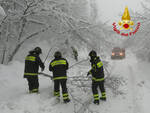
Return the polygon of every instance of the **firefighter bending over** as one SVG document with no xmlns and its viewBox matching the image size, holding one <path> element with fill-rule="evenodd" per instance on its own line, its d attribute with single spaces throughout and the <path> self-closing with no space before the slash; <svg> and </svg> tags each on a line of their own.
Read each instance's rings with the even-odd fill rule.
<svg viewBox="0 0 150 113">
<path fill-rule="evenodd" d="M 87 76 L 90 74 L 92 74 L 92 90 L 94 98 L 94 104 L 99 104 L 99 99 L 106 101 L 106 94 L 104 86 L 104 75 L 103 64 L 100 59 L 97 55 L 97 53 L 93 50 L 89 53 L 90 59 L 91 57 L 90 63 L 91 61 L 91 67 L 92 67 L 90 71 L 88 72 Z M 101 97 L 99 98 L 98 89 L 99 86 L 101 93 Z"/>
</svg>

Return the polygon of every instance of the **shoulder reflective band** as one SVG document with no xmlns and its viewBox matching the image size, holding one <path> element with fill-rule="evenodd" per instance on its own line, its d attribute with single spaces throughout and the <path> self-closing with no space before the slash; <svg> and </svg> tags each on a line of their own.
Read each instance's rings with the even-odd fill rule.
<svg viewBox="0 0 150 113">
<path fill-rule="evenodd" d="M 53 67 L 57 65 L 62 65 L 60 64 L 66 65 L 66 61 L 64 60 L 56 60 L 58 61 L 53 61 L 51 64 L 52 68 Z"/>
<path fill-rule="evenodd" d="M 97 67 L 99 68 L 103 66 L 103 63 L 101 61 L 97 63 Z"/>
<path fill-rule="evenodd" d="M 32 75 L 30 76 L 38 75 L 38 73 L 24 73 L 24 75 Z"/>
<path fill-rule="evenodd" d="M 54 77 L 53 81 L 54 80 L 65 79 L 67 79 L 67 77 L 65 76 L 63 77 Z"/>
<path fill-rule="evenodd" d="M 92 80 L 99 82 L 97 81 L 103 81 L 105 79 L 103 78 L 98 78 L 98 79 L 94 77 L 92 77 Z"/>
<path fill-rule="evenodd" d="M 25 60 L 31 61 L 35 61 L 35 58 L 37 57 L 31 56 L 27 56 Z"/>
</svg>

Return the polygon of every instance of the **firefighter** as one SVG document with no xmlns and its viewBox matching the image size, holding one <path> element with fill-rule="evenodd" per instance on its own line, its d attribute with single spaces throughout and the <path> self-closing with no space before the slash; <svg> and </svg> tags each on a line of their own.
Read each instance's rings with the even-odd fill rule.
<svg viewBox="0 0 150 113">
<path fill-rule="evenodd" d="M 91 73 L 92 75 L 92 89 L 94 100 L 94 104 L 99 104 L 99 100 L 98 87 L 100 88 L 101 94 L 100 100 L 102 100 L 106 101 L 106 94 L 104 86 L 104 75 L 103 64 L 100 59 L 97 55 L 97 53 L 93 50 L 89 53 L 90 59 L 91 57 L 90 63 L 91 61 L 91 67 L 92 67 L 90 71 L 89 71 L 87 75 L 88 77 Z"/>
<path fill-rule="evenodd" d="M 62 89 L 62 94 L 64 103 L 66 103 L 70 102 L 70 100 L 68 94 L 66 82 L 67 82 L 67 73 L 68 65 L 69 65 L 66 59 L 62 58 L 61 52 L 57 51 L 56 53 L 55 51 L 54 57 L 55 57 L 51 62 L 49 66 L 49 70 L 53 72 L 54 88 L 54 97 L 55 95 L 58 100 L 60 99 L 60 85 Z"/>
<path fill-rule="evenodd" d="M 40 91 L 38 90 L 39 88 L 38 74 L 39 66 L 41 67 L 41 71 L 43 71 L 45 67 L 43 62 L 41 60 L 39 56 L 41 53 L 42 55 L 42 51 L 40 47 L 37 47 L 33 50 L 29 51 L 29 55 L 27 55 L 25 59 L 25 63 L 24 78 L 25 78 L 27 79 L 29 88 L 29 93 L 37 93 Z"/>
</svg>

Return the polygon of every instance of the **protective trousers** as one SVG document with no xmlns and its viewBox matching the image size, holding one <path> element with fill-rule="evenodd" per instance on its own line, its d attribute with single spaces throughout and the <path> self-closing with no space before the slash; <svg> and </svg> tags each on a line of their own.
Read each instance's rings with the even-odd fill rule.
<svg viewBox="0 0 150 113">
<path fill-rule="evenodd" d="M 98 81 L 100 82 L 92 81 L 92 90 L 94 98 L 94 100 L 99 100 L 98 87 L 100 88 L 101 94 L 101 98 L 105 98 L 106 100 L 106 95 L 104 85 L 104 81 Z"/>
<path fill-rule="evenodd" d="M 29 76 L 31 77 L 27 77 L 28 84 L 29 88 L 29 92 L 31 93 L 38 92 L 39 86 L 38 76 Z"/>
<path fill-rule="evenodd" d="M 66 85 L 67 79 L 61 79 L 59 80 L 54 80 L 54 96 L 60 97 L 60 86 L 61 84 L 62 92 L 63 99 L 64 101 L 70 98 L 68 96 L 67 86 Z"/>
</svg>

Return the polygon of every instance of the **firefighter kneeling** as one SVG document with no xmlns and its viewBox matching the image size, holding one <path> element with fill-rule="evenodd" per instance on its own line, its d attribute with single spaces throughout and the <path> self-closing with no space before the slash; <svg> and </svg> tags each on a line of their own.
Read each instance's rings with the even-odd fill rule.
<svg viewBox="0 0 150 113">
<path fill-rule="evenodd" d="M 62 58 L 62 56 L 60 52 L 58 50 L 57 52 L 55 52 L 54 56 L 55 58 L 56 59 L 52 60 L 49 66 L 49 70 L 53 72 L 54 88 L 54 96 L 56 96 L 58 100 L 60 97 L 60 84 L 62 88 L 62 94 L 64 102 L 65 103 L 71 102 L 70 101 L 68 94 L 66 82 L 67 82 L 67 72 L 66 72 L 68 68 L 68 63 L 66 59 Z"/>
<path fill-rule="evenodd" d="M 92 69 L 88 72 L 87 76 L 90 74 L 92 74 L 92 90 L 94 98 L 94 104 L 99 104 L 99 96 L 97 88 L 99 87 L 101 92 L 102 97 L 101 95 L 100 100 L 102 100 L 106 101 L 106 95 L 104 85 L 104 75 L 103 64 L 100 59 L 97 55 L 95 51 L 92 50 L 89 54 L 90 58 L 91 56 L 91 61 L 90 59 Z"/>
</svg>

